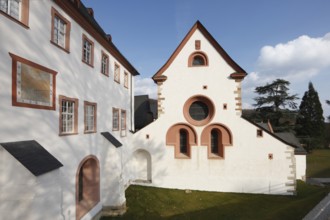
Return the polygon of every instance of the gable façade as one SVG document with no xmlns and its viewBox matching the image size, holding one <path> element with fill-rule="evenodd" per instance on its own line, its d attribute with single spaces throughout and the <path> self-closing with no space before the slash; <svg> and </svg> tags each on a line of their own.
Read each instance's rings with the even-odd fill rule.
<svg viewBox="0 0 330 220">
<path fill-rule="evenodd" d="M 203 44 L 207 43 L 211 45 L 214 49 L 222 58 L 225 62 L 228 65 L 234 70 L 229 73 L 228 77 L 235 79 L 243 79 L 247 75 L 246 71 L 239 66 L 227 53 L 218 43 L 213 37 L 199 21 L 197 21 L 187 34 L 179 45 L 167 61 L 158 71 L 152 78 L 156 82 L 164 82 L 167 78 L 164 72 L 171 66 L 174 61 L 186 46 L 190 46 L 193 44 L 187 45 L 187 43 L 193 41 L 194 47 L 195 50 L 191 51 L 193 53 L 199 52 L 203 53 Z M 200 32 L 205 40 L 204 42 L 199 39 L 193 39 L 194 34 L 195 36 L 196 31 Z M 188 64 L 189 67 L 189 61 Z"/>
</svg>

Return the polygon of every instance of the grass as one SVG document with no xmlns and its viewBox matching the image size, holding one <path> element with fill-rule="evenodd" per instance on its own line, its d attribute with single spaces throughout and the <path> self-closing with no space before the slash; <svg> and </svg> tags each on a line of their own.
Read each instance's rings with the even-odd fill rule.
<svg viewBox="0 0 330 220">
<path fill-rule="evenodd" d="M 292 196 L 265 195 L 255 194 L 222 193 L 195 191 L 191 193 L 186 193 L 182 190 L 164 189 L 151 187 L 135 186 L 131 186 L 127 189 L 126 194 L 128 210 L 124 216 L 113 218 L 101 218 L 105 220 L 162 219 L 248 219 L 288 219 L 292 220 L 297 219 L 301 219 L 325 196 L 330 192 L 330 187 L 322 188 L 308 185 L 300 181 L 298 183 L 298 196 Z"/>
<path fill-rule="evenodd" d="M 205 219 L 209 220 L 216 219 L 229 219 L 233 220 L 238 219 L 279 219 L 283 220 L 288 219 L 292 220 L 301 219 L 321 200 L 330 192 L 330 187 L 323 188 L 315 186 L 308 185 L 302 181 L 298 181 L 297 190 L 299 195 L 295 196 L 282 196 L 253 194 L 223 193 L 193 191 L 188 194 L 181 190 L 165 189 L 149 187 L 135 186 L 130 186 L 126 191 L 127 205 L 128 209 L 125 215 L 121 217 L 111 218 L 102 217 L 102 220 L 166 219 L 188 219 L 192 220 L 197 219 Z M 307 177 L 326 177 L 330 178 L 330 150 L 314 150 L 311 154 L 307 155 Z"/>
<path fill-rule="evenodd" d="M 309 177 L 330 178 L 330 150 L 326 149 L 319 149 L 317 150 L 313 150 L 313 152 L 307 155 L 307 177 Z"/>
</svg>

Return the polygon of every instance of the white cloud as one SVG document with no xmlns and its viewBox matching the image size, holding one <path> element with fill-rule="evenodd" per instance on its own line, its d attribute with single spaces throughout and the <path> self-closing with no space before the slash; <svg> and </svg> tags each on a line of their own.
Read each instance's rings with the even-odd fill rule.
<svg viewBox="0 0 330 220">
<path fill-rule="evenodd" d="M 302 80 L 309 79 L 316 75 L 326 68 L 330 67 L 330 32 L 324 36 L 319 38 L 313 38 L 306 35 L 301 36 L 291 41 L 284 43 L 280 43 L 274 46 L 264 46 L 260 51 L 260 55 L 257 61 L 257 66 L 256 70 L 257 74 L 268 76 L 265 78 L 284 78 L 288 80 Z"/>
<path fill-rule="evenodd" d="M 323 84 L 318 81 L 325 78 L 325 74 L 329 74 L 330 70 L 330 33 L 328 33 L 322 37 L 315 38 L 304 35 L 290 41 L 278 44 L 274 46 L 265 46 L 261 48 L 254 71 L 248 74 L 243 83 L 243 98 L 244 102 L 252 104 L 254 103 L 253 98 L 257 96 L 253 91 L 256 86 L 260 86 L 269 83 L 278 78 L 282 78 L 291 82 L 290 89 L 290 94 L 298 93 L 299 96 L 302 97 L 307 88 L 309 81 L 321 85 Z M 329 114 L 329 107 L 323 105 L 325 114 Z M 249 105 L 245 103 L 244 107 L 249 107 Z M 323 91 L 323 88 L 316 88 Z"/>
<path fill-rule="evenodd" d="M 151 78 L 143 78 L 140 76 L 139 76 L 135 78 L 135 95 L 149 95 L 149 99 L 150 98 L 156 99 L 157 97 L 157 86 Z"/>
</svg>

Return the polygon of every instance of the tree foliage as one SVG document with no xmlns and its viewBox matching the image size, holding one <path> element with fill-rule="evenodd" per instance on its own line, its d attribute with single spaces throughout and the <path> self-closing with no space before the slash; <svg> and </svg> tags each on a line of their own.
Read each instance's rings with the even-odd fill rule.
<svg viewBox="0 0 330 220">
<path fill-rule="evenodd" d="M 262 121 L 270 120 L 272 124 L 276 130 L 276 126 L 279 130 L 288 129 L 289 125 L 285 122 L 281 122 L 280 119 L 283 118 L 283 114 L 292 115 L 290 109 L 297 109 L 297 105 L 295 100 L 299 99 L 298 98 L 297 94 L 292 95 L 288 94 L 290 82 L 282 79 L 275 79 L 272 83 L 268 83 L 264 86 L 256 87 L 255 92 L 259 96 L 253 99 L 257 102 L 254 105 L 258 113 L 258 117 L 260 117 Z"/>
<path fill-rule="evenodd" d="M 299 108 L 299 112 L 298 117 L 296 123 L 296 131 L 298 136 L 302 136 L 309 137 L 310 139 L 311 148 L 319 147 L 323 147 L 325 126 L 324 123 L 323 111 L 321 103 L 317 92 L 314 88 L 313 84 L 310 81 L 308 91 L 306 91 L 303 97 Z"/>
<path fill-rule="evenodd" d="M 274 113 L 275 112 L 280 110 L 280 107 L 286 108 L 287 105 L 288 107 L 292 109 L 296 109 L 297 108 L 297 104 L 295 102 L 298 98 L 297 94 L 291 95 L 288 93 L 290 82 L 282 79 L 277 79 L 272 82 L 272 83 L 268 84 L 268 83 L 264 86 L 256 87 L 255 92 L 260 95 L 259 96 L 255 98 L 256 104 L 253 105 L 257 107 L 258 108 L 266 107 L 270 108 L 269 107 L 273 108 Z"/>
</svg>

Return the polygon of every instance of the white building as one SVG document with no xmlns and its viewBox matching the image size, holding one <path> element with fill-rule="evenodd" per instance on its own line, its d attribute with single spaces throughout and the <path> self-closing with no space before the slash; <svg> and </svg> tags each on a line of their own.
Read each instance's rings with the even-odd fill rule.
<svg viewBox="0 0 330 220">
<path fill-rule="evenodd" d="M 153 77 L 158 86 L 158 119 L 135 134 L 133 138 L 132 165 L 128 170 L 136 170 L 130 177 L 135 183 L 159 187 L 170 188 L 216 191 L 293 195 L 296 191 L 296 179 L 305 179 L 306 161 L 305 150 L 273 133 L 271 127 L 267 129 L 260 125 L 252 123 L 241 117 L 241 83 L 247 73 L 234 62 L 200 22 L 196 22 L 166 63 Z"/>
<path fill-rule="evenodd" d="M 1 74 L 0 85 L 0 119 L 1 123 L 0 134 L 0 218 L 13 219 L 90 219 L 102 210 L 114 207 L 119 207 L 125 204 L 124 184 L 122 176 L 122 149 L 128 148 L 127 144 L 133 134 L 129 131 L 134 129 L 134 98 L 133 94 L 134 77 L 138 73 L 111 41 L 110 35 L 106 35 L 93 18 L 93 11 L 87 8 L 78 0 L 48 0 L 44 1 L 20 0 L 0 0 L 0 70 Z"/>
<path fill-rule="evenodd" d="M 7 219 L 91 219 L 111 209 L 125 206 L 125 190 L 131 183 L 170 188 L 239 192 L 279 194 L 293 194 L 295 190 L 295 180 L 305 176 L 305 155 L 296 155 L 294 146 L 282 140 L 270 131 L 241 118 L 241 82 L 247 74 L 228 55 L 200 23 L 196 23 L 170 58 L 154 77 L 159 89 L 158 110 L 159 119 L 133 135 L 134 127 L 134 76 L 138 75 L 137 71 L 112 43 L 111 36 L 106 34 L 93 18 L 93 9 L 87 9 L 79 0 L 0 0 L 0 74 L 0 122 L 0 214 Z"/>
</svg>

